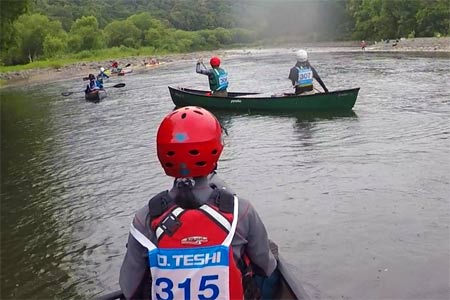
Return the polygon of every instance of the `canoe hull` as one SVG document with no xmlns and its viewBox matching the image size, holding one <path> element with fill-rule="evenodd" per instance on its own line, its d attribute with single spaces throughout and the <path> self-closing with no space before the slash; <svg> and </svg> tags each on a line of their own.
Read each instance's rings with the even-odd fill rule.
<svg viewBox="0 0 450 300">
<path fill-rule="evenodd" d="M 105 90 L 96 90 L 90 93 L 86 93 L 85 96 L 85 100 L 88 101 L 97 103 L 104 99 L 106 96 L 107 95 Z"/>
<path fill-rule="evenodd" d="M 195 90 L 183 88 L 177 88 L 169 87 L 170 94 L 173 102 L 177 107 L 190 106 L 197 106 L 209 109 L 231 110 L 238 111 L 285 111 L 289 112 L 294 111 L 340 111 L 351 110 L 355 104 L 359 92 L 359 88 L 350 89 L 302 96 L 292 94 L 286 95 L 263 96 L 257 93 L 237 93 L 229 92 L 229 97 L 214 97 L 207 91 Z"/>
</svg>

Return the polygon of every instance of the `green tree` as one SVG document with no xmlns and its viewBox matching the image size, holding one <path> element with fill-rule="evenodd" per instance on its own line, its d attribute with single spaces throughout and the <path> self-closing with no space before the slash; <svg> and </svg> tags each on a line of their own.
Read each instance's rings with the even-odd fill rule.
<svg viewBox="0 0 450 300">
<path fill-rule="evenodd" d="M 157 48 L 162 48 L 164 43 L 164 36 L 168 34 L 168 27 L 159 20 L 155 19 L 149 19 L 151 20 L 151 24 L 149 28 L 144 33 L 144 37 L 143 44 L 147 46 L 151 46 Z"/>
<path fill-rule="evenodd" d="M 232 43 L 232 36 L 233 38 L 231 31 L 224 28 L 219 27 L 214 30 L 215 31 L 215 35 L 220 44 L 224 45 L 228 45 Z"/>
<path fill-rule="evenodd" d="M 145 12 L 140 13 L 129 17 L 127 19 L 133 23 L 138 29 L 144 32 L 150 28 L 153 27 L 155 23 L 154 18 L 150 13 L 146 12 Z"/>
<path fill-rule="evenodd" d="M 450 32 L 450 2 L 447 0 L 348 0 L 347 4 L 347 8 L 354 23 L 354 32 L 353 37 L 358 38 L 390 39 L 408 36 L 432 36 L 441 34 L 447 36 Z"/>
<path fill-rule="evenodd" d="M 30 15 L 26 14 L 21 16 L 15 21 L 14 25 L 18 43 L 18 51 L 14 60 L 15 60 L 21 63 L 30 62 L 38 58 L 44 54 L 44 42 L 47 36 L 59 38 L 61 43 L 65 43 L 65 33 L 59 21 L 52 21 L 46 16 L 39 14 L 34 14 Z"/>
<path fill-rule="evenodd" d="M 74 22 L 69 33 L 69 46 L 71 50 L 75 52 L 79 52 L 84 50 L 88 50 L 101 49 L 105 47 L 105 39 L 103 31 L 99 29 L 98 20 L 93 16 L 85 16 L 78 19 Z"/>
<path fill-rule="evenodd" d="M 8 53 L 9 49 L 17 46 L 15 43 L 13 22 L 22 14 L 26 12 L 27 8 L 28 8 L 29 0 L 24 0 L 20 1 L 14 0 L 1 0 L 0 15 L 1 32 L 0 37 L 0 44 L 2 61 L 4 56 Z"/>
<path fill-rule="evenodd" d="M 43 51 L 46 58 L 50 58 L 55 57 L 61 55 L 65 53 L 67 49 L 67 37 L 65 36 L 58 37 L 54 36 L 47 35 L 44 40 L 43 45 Z"/>
<path fill-rule="evenodd" d="M 134 23 L 129 20 L 124 20 L 122 21 L 114 21 L 107 25 L 104 30 L 108 43 L 109 47 L 121 46 L 122 45 L 133 48 L 137 48 L 140 47 L 141 43 L 142 32 Z"/>
<path fill-rule="evenodd" d="M 450 35 L 450 2 L 447 0 L 429 0 L 420 11 L 417 12 L 416 17 L 417 22 L 418 26 L 417 30 L 419 35 L 423 36 L 446 35 Z"/>
</svg>

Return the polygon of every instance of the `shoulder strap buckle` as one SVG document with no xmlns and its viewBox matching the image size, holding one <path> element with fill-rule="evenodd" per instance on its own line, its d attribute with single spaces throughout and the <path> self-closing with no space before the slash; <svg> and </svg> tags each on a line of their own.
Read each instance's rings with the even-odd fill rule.
<svg viewBox="0 0 450 300">
<path fill-rule="evenodd" d="M 182 224 L 178 218 L 178 217 L 173 214 L 173 212 L 172 212 L 160 223 L 159 227 L 166 233 L 170 236 L 172 236 L 175 232 Z"/>
</svg>

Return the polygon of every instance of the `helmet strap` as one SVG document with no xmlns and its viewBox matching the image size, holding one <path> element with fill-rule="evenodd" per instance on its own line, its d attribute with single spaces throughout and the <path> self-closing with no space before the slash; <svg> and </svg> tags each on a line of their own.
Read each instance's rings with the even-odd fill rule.
<svg viewBox="0 0 450 300">
<path fill-rule="evenodd" d="M 177 189 L 177 194 L 174 200 L 177 205 L 184 209 L 194 209 L 200 207 L 201 203 L 197 200 L 192 190 L 195 185 L 195 181 L 191 178 L 177 178 L 175 181 L 175 186 Z"/>
</svg>

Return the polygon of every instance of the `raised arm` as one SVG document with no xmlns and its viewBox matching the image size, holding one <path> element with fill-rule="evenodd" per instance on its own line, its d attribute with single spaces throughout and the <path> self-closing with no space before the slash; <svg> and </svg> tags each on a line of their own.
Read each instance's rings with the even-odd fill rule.
<svg viewBox="0 0 450 300">
<path fill-rule="evenodd" d="M 196 73 L 207 75 L 210 75 L 211 72 L 206 67 L 203 63 L 204 62 L 198 61 L 196 65 Z"/>
</svg>

